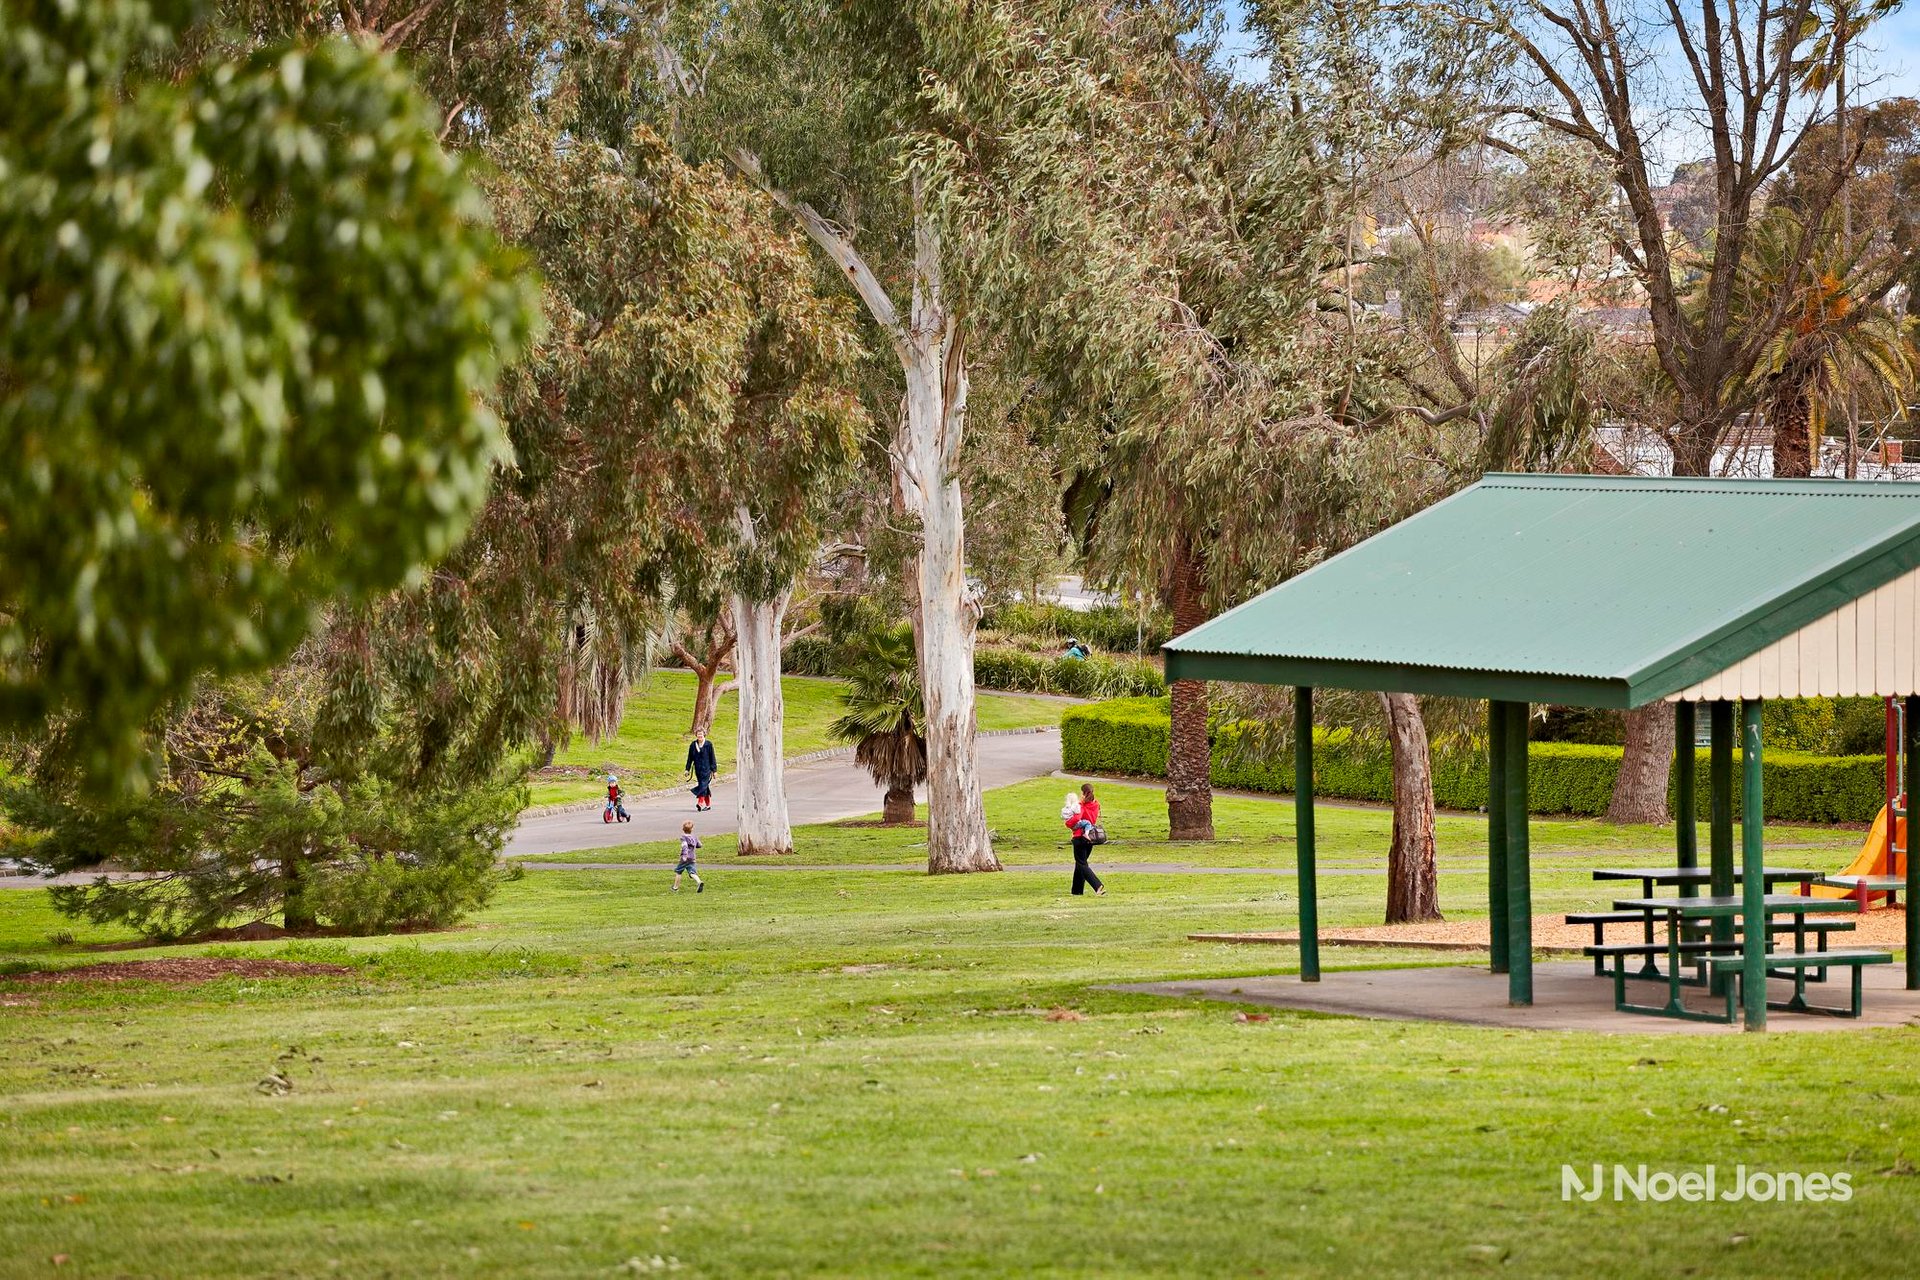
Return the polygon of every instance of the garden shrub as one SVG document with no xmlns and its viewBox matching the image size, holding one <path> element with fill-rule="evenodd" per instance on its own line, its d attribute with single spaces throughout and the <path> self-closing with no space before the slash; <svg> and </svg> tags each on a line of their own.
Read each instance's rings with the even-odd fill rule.
<svg viewBox="0 0 1920 1280">
<path fill-rule="evenodd" d="M 1763 736 L 1767 748 L 1807 754 L 1833 756 L 1878 754 L 1884 747 L 1884 707 L 1878 698 L 1767 699 L 1763 712 Z M 1624 718 L 1618 710 L 1549 705 L 1532 724 L 1533 740 L 1620 746 L 1624 739 Z M 1707 713 L 1701 710 L 1698 722 L 1704 731 Z"/>
<path fill-rule="evenodd" d="M 825 636 L 809 635 L 790 641 L 782 651 L 782 669 L 785 674 L 813 676 L 836 676 L 842 674 L 846 665 L 844 646 Z"/>
<path fill-rule="evenodd" d="M 1005 634 L 1062 641 L 1070 636 L 1083 640 L 1096 650 L 1115 654 L 1156 653 L 1172 635 L 1171 617 L 1158 608 L 1150 610 L 1143 621 L 1135 612 L 1113 604 L 1082 611 L 1055 603 L 1014 602 L 990 608 L 982 618 L 982 628 Z"/>
<path fill-rule="evenodd" d="M 1768 820 L 1826 823 L 1870 822 L 1883 801 L 1883 762 L 1879 756 L 1819 756 L 1777 749 L 1766 754 L 1764 783 Z M 1062 718 L 1062 766 L 1069 771 L 1165 776 L 1170 706 L 1165 698 L 1124 698 L 1068 710 Z M 1614 746 L 1551 742 L 1529 743 L 1529 808 L 1535 813 L 1595 816 L 1605 813 L 1619 770 L 1623 749 Z M 1249 721 L 1215 725 L 1212 779 L 1216 787 L 1290 793 L 1294 782 L 1291 738 Z M 1315 730 L 1315 784 L 1317 795 L 1385 803 L 1391 799 L 1391 750 L 1385 740 L 1357 736 L 1345 728 Z M 1483 743 L 1437 746 L 1432 761 L 1436 805 L 1446 809 L 1479 810 L 1487 804 L 1488 772 Z M 1695 762 L 1697 816 L 1709 818 L 1708 751 L 1701 749 Z M 1735 816 L 1741 803 L 1736 785 Z"/>
<path fill-rule="evenodd" d="M 1129 697 L 1086 706 L 1070 707 L 1061 718 L 1062 766 L 1069 771 L 1158 776 L 1166 775 L 1170 732 L 1170 703 L 1166 697 Z"/>
<path fill-rule="evenodd" d="M 1137 659 L 1094 656 L 1084 660 L 1038 655 L 1017 649 L 998 646 L 982 646 L 976 650 L 974 665 L 976 685 L 989 689 L 1036 692 L 1093 698 L 1157 696 L 1165 692 L 1165 681 L 1157 663 Z"/>
</svg>

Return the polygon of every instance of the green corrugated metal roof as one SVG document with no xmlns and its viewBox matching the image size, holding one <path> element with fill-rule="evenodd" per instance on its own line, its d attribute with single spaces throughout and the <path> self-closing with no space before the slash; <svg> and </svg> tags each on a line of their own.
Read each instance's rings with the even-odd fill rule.
<svg viewBox="0 0 1920 1280">
<path fill-rule="evenodd" d="M 1169 643 L 1168 677 L 1237 680 L 1622 707 L 1641 705 L 1687 687 L 1920 565 L 1920 485 L 1830 480 L 1727 480 L 1496 474 Z"/>
</svg>

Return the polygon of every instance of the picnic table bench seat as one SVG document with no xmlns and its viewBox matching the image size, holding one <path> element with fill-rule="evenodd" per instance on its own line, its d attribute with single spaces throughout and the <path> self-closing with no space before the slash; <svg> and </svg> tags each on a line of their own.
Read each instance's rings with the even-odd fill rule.
<svg viewBox="0 0 1920 1280">
<path fill-rule="evenodd" d="M 1663 943 L 1642 941 L 1636 944 L 1607 944 L 1604 934 L 1605 926 L 1612 924 L 1643 924 L 1648 913 L 1641 911 L 1597 911 L 1568 913 L 1563 920 L 1570 925 L 1591 925 L 1593 929 L 1593 944 L 1582 951 L 1594 959 L 1594 975 L 1605 976 L 1604 960 L 1610 956 L 1632 954 L 1655 956 L 1666 949 Z M 1818 946 L 1825 948 L 1827 933 L 1852 930 L 1856 927 L 1851 921 L 1841 920 L 1835 921 L 1805 919 L 1799 926 L 1801 933 L 1815 938 Z M 1797 926 L 1791 920 L 1769 920 L 1769 929 L 1771 934 L 1794 933 Z M 1616 946 L 1632 946 L 1629 951 L 1607 950 Z"/>
<path fill-rule="evenodd" d="M 1890 902 L 1906 890 L 1906 878 L 1902 875 L 1833 875 L 1820 878 L 1816 883 L 1822 886 L 1847 890 L 1865 907 L 1867 898 L 1873 895 L 1887 895 Z"/>
<path fill-rule="evenodd" d="M 1820 952 L 1790 953 L 1769 953 L 1766 959 L 1767 976 L 1790 978 L 1794 981 L 1794 995 L 1785 1002 L 1769 1002 L 1769 1007 L 1794 1012 L 1826 1014 L 1834 1016 L 1860 1018 L 1862 1008 L 1862 975 L 1865 965 L 1891 964 L 1893 957 L 1889 950 L 1849 949 Z M 1847 968 L 1851 973 L 1851 1006 L 1845 1009 L 1808 1004 L 1805 998 L 1808 969 L 1829 966 Z M 1736 952 L 1706 955 L 1704 962 L 1710 969 L 1733 974 L 1735 980 L 1726 983 L 1728 1023 L 1734 1021 L 1738 1007 L 1737 992 L 1745 958 Z"/>
</svg>

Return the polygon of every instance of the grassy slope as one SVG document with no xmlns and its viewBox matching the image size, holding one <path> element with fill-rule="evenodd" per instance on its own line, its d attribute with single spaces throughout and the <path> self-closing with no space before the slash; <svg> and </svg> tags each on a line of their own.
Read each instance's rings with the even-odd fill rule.
<svg viewBox="0 0 1920 1280">
<path fill-rule="evenodd" d="M 531 802 L 537 805 L 596 799 L 604 796 L 603 774 L 610 765 L 620 776 L 629 795 L 675 786 L 682 777 L 695 684 L 692 674 L 662 669 L 653 673 L 631 698 L 618 735 L 598 746 L 579 739 L 556 756 L 555 765 L 592 769 L 595 776 L 576 779 L 535 780 Z M 789 676 L 783 680 L 785 746 L 790 757 L 841 745 L 829 737 L 827 727 L 841 712 L 838 681 Z M 983 693 L 979 697 L 978 716 L 981 729 L 1017 728 L 1057 723 L 1064 704 L 1057 701 L 1011 694 Z M 721 772 L 731 772 L 737 729 L 737 698 L 730 694 L 719 699 L 712 735 Z"/>
<path fill-rule="evenodd" d="M 1290 1016 L 1237 1024 L 1230 1009 L 1098 992 L 1100 982 L 1274 971 L 1293 953 L 1189 944 L 1187 930 L 1292 923 L 1290 883 L 1265 876 L 1116 876 L 1109 898 L 1068 898 L 1063 877 L 733 871 L 715 857 L 708 894 L 667 894 L 665 875 L 547 871 L 508 885 L 473 929 L 437 936 L 225 949 L 359 964 L 351 978 L 152 988 L 7 988 L 0 1028 L 0 1275 L 42 1275 L 52 1254 L 72 1255 L 62 1274 L 606 1275 L 629 1259 L 675 1258 L 690 1275 L 1443 1273 L 1506 1255 L 1515 1274 L 1890 1274 L 1920 1243 L 1920 1178 L 1881 1175 L 1919 1160 L 1920 1099 L 1907 1076 L 1920 1031 L 1761 1037 L 1601 1037 Z M 1591 1161 L 1851 1172 L 1858 1193 L 1850 1205 L 1561 1203 L 1559 1167 Z M 95 960 L 45 940 L 60 923 L 33 890 L 0 893 L 0 963 Z M 1575 855 L 1593 829 L 1546 822 L 1540 903 L 1593 899 Z M 1326 876 L 1327 919 L 1374 919 L 1383 889 L 1378 877 Z M 1221 828 L 1252 846 L 1289 835 L 1286 805 L 1222 806 Z M 991 816 L 1011 845 L 1051 786 L 993 795 Z M 1358 863 L 1376 814 L 1327 810 L 1330 844 Z M 1482 888 L 1470 859 L 1454 853 L 1443 871 L 1443 900 L 1464 915 Z M 828 858 L 852 837 L 884 836 L 909 857 L 913 832 L 810 832 L 805 846 Z M 290 1096 L 255 1091 L 272 1068 L 293 1078 Z M 1383 964 L 1389 955 L 1341 949 L 1334 965 Z M 1118 821 L 1131 824 L 1132 800 L 1108 789 Z"/>
</svg>

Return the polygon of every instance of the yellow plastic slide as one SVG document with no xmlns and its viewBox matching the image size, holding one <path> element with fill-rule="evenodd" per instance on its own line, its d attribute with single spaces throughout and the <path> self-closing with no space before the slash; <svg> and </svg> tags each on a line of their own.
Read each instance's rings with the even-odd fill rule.
<svg viewBox="0 0 1920 1280">
<path fill-rule="evenodd" d="M 1906 847 L 1907 821 L 1904 817 L 1891 822 L 1888 807 L 1883 805 L 1870 829 L 1857 857 L 1837 875 L 1842 876 L 1868 876 L 1903 875 L 1905 871 L 1905 853 L 1896 855 L 1893 850 L 1894 841 L 1889 839 L 1891 824 L 1902 848 Z M 1837 899 L 1853 896 L 1853 890 L 1828 886 L 1814 885 L 1808 888 L 1813 896 Z"/>
</svg>

